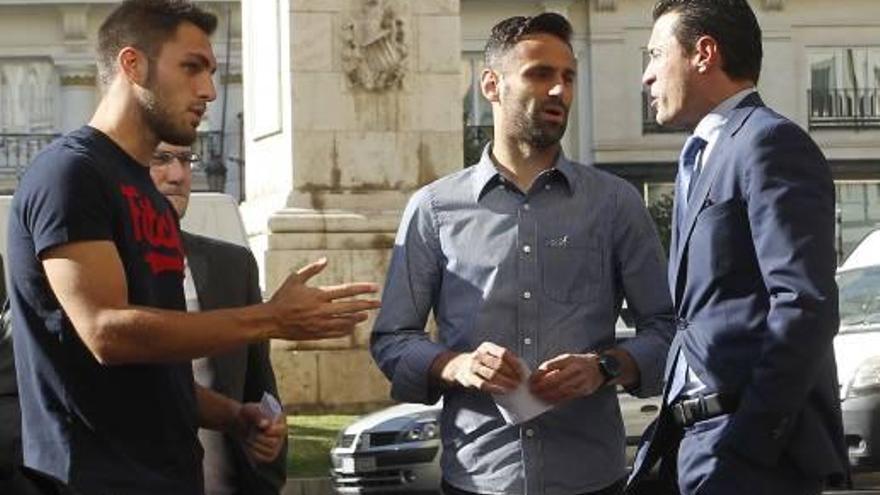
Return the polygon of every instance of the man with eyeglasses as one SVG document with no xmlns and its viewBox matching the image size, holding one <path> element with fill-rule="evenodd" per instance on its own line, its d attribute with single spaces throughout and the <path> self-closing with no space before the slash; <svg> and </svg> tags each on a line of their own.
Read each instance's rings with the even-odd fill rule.
<svg viewBox="0 0 880 495">
<path fill-rule="evenodd" d="M 245 247 L 181 230 L 185 259 L 184 293 L 188 312 L 246 306 L 262 302 L 256 262 L 250 251 Z M 286 480 L 286 447 L 273 460 L 265 463 L 252 463 L 239 440 L 228 434 L 203 428 L 198 433 L 204 452 L 203 465 L 206 495 L 246 494 L 251 495 L 277 495 Z M 241 402 L 258 402 L 265 391 L 277 397 L 276 383 L 269 356 L 269 346 L 266 341 L 237 348 L 222 354 L 193 360 L 194 379 L 201 385 Z M 192 169 L 198 167 L 201 158 L 188 147 L 160 143 L 150 162 L 150 174 L 156 187 L 170 201 L 181 220 L 186 213 L 191 193 Z"/>
</svg>

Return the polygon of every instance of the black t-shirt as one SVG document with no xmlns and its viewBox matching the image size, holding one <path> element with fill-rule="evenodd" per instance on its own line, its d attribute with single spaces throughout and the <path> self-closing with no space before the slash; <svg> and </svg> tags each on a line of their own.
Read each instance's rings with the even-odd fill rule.
<svg viewBox="0 0 880 495">
<path fill-rule="evenodd" d="M 101 366 L 83 343 L 51 290 L 39 257 L 50 248 L 75 241 L 106 240 L 114 243 L 124 268 L 130 304 L 184 311 L 183 257 L 177 216 L 166 199 L 154 187 L 147 168 L 136 162 L 103 133 L 85 126 L 57 140 L 37 156 L 22 179 L 12 203 L 8 236 L 8 263 L 11 276 L 10 296 L 14 318 L 15 353 L 23 420 L 24 464 L 57 477 L 87 495 L 201 494 L 201 450 L 197 438 L 196 404 L 190 363 Z"/>
</svg>

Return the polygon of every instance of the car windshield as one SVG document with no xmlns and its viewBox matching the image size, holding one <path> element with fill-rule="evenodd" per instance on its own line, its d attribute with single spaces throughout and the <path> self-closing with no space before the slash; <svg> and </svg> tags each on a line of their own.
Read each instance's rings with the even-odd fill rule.
<svg viewBox="0 0 880 495">
<path fill-rule="evenodd" d="M 851 270 L 841 273 L 837 279 L 839 290 L 839 298 L 841 325 L 841 332 L 858 330 L 859 326 L 863 325 L 880 324 L 880 266 L 871 266 L 863 268 Z"/>
</svg>

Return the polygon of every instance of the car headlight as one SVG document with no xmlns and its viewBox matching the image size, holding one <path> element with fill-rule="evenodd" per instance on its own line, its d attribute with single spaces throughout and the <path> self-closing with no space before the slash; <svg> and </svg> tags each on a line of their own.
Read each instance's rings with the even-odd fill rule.
<svg viewBox="0 0 880 495">
<path fill-rule="evenodd" d="M 401 441 L 406 442 L 412 442 L 432 440 L 438 437 L 439 433 L 438 425 L 436 420 L 419 421 L 408 429 L 402 432 L 401 437 Z"/>
<path fill-rule="evenodd" d="M 862 396 L 880 391 L 880 356 L 874 356 L 863 361 L 858 367 L 849 385 L 847 393 L 848 398 Z"/>
<path fill-rule="evenodd" d="M 339 448 L 351 448 L 353 445 L 357 435 L 348 433 L 346 429 L 343 429 L 339 431 L 334 444 L 334 447 Z"/>
</svg>

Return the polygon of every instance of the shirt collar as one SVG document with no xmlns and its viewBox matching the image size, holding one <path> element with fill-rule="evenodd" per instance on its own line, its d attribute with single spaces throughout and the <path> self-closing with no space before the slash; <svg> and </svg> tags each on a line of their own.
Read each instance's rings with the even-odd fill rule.
<svg viewBox="0 0 880 495">
<path fill-rule="evenodd" d="M 492 142 L 490 141 L 484 148 L 479 162 L 473 166 L 475 169 L 473 179 L 473 190 L 475 202 L 479 200 L 482 196 L 490 187 L 495 185 L 503 179 L 491 157 L 491 152 Z M 564 183 L 569 194 L 573 193 L 575 181 L 575 173 L 573 163 L 567 158 L 561 149 L 553 166 L 541 174 L 558 172 L 558 176 L 561 177 L 561 182 Z"/>
<path fill-rule="evenodd" d="M 693 134 L 704 139 L 708 143 L 714 142 L 729 119 L 733 111 L 747 96 L 756 91 L 755 87 L 750 87 L 740 91 L 724 100 L 700 121 L 694 130 Z"/>
</svg>

